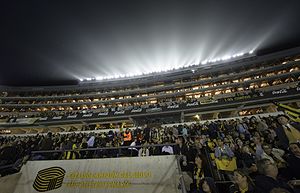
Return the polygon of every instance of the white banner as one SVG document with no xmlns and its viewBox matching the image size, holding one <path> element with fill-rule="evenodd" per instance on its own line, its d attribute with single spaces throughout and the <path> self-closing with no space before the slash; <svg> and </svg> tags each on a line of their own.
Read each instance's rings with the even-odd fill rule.
<svg viewBox="0 0 300 193">
<path fill-rule="evenodd" d="M 281 90 L 272 91 L 272 94 L 275 95 L 279 94 L 283 94 L 287 93 L 287 89 L 279 89 Z"/>
<path fill-rule="evenodd" d="M 158 107 L 156 107 L 154 108 L 146 109 L 146 112 L 158 112 L 162 111 L 162 108 Z"/>
<path fill-rule="evenodd" d="M 39 120 L 41 121 L 45 121 L 49 118 L 47 117 L 40 117 Z"/>
<path fill-rule="evenodd" d="M 63 193 L 134 193 L 179 193 L 178 187 L 179 181 L 179 177 L 177 167 L 177 162 L 175 156 L 153 156 L 149 157 L 118 158 L 104 159 L 68 160 L 38 161 L 30 161 L 24 165 L 21 171 L 21 176 L 17 183 L 13 192 L 0 192 L 3 193 L 36 193 L 40 192 Z M 1 184 L 1 190 L 7 190 L 8 183 Z"/>
<path fill-rule="evenodd" d="M 173 105 L 171 105 L 166 108 L 168 109 L 172 109 L 179 108 L 179 105 L 177 104 Z"/>
<path fill-rule="evenodd" d="M 107 116 L 108 114 L 108 112 L 101 112 L 97 115 L 100 116 Z"/>
<path fill-rule="evenodd" d="M 68 118 L 76 118 L 78 116 L 76 115 L 70 115 L 66 118 L 70 119 Z"/>
<path fill-rule="evenodd" d="M 130 111 L 133 113 L 137 113 L 142 112 L 142 108 L 138 109 L 134 109 Z"/>
<path fill-rule="evenodd" d="M 52 118 L 53 120 L 57 120 L 62 119 L 62 116 L 57 116 Z"/>
<path fill-rule="evenodd" d="M 82 117 L 92 117 L 93 114 L 91 113 L 87 114 L 83 114 Z"/>
<path fill-rule="evenodd" d="M 123 109 L 122 111 L 118 111 L 114 112 L 114 115 L 118 115 L 125 114 L 125 111 Z"/>
<path fill-rule="evenodd" d="M 194 102 L 192 103 L 187 103 L 186 106 L 188 107 L 192 106 L 196 106 L 200 104 L 198 102 Z"/>
<path fill-rule="evenodd" d="M 18 118 L 18 120 L 17 118 L 14 122 L 12 118 L 10 121 L 11 122 L 2 122 L 1 120 L 0 125 L 30 125 L 34 123 L 34 122 L 38 120 L 38 118 Z"/>
</svg>

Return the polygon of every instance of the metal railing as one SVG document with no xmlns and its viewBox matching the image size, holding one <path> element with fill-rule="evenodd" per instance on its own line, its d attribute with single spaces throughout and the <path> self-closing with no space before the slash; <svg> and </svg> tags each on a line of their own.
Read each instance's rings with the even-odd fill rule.
<svg viewBox="0 0 300 193">
<path fill-rule="evenodd" d="M 153 144 L 145 145 L 129 146 L 109 147 L 92 148 L 80 149 L 81 148 L 75 149 L 70 149 L 52 150 L 32 151 L 31 153 L 30 160 L 44 160 L 48 158 L 52 158 L 48 160 L 55 160 L 55 158 L 53 157 L 48 157 L 56 153 L 57 154 L 61 154 L 59 155 L 63 156 L 63 154 L 67 152 L 80 153 L 85 152 L 89 153 L 89 156 L 83 158 L 101 158 L 101 152 L 105 152 L 109 153 L 114 151 L 114 152 L 116 156 L 112 156 L 111 158 L 116 157 L 128 157 L 137 156 L 136 153 L 137 153 L 139 148 L 148 147 L 156 147 L 171 146 L 173 147 L 177 144 L 173 143 L 168 143 L 170 144 Z M 151 154 L 154 155 L 166 155 L 163 153 L 159 153 L 157 154 Z M 36 155 L 42 155 L 42 157 L 36 157 Z M 57 159 L 62 159 L 62 157 L 58 157 Z M 79 157 L 77 158 L 74 159 L 83 159 Z"/>
</svg>

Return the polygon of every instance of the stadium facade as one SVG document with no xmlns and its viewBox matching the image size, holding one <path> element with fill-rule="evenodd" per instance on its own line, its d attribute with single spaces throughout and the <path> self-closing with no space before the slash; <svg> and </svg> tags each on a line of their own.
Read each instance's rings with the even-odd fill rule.
<svg viewBox="0 0 300 193">
<path fill-rule="evenodd" d="M 0 127 L 3 133 L 31 133 L 52 131 L 64 131 L 100 128 L 117 128 L 150 124 L 173 123 L 220 118 L 236 117 L 242 115 L 251 115 L 259 113 L 268 113 L 278 111 L 273 102 L 299 107 L 300 89 L 299 85 L 300 77 L 300 47 L 262 55 L 247 54 L 241 57 L 204 65 L 200 64 L 165 72 L 148 74 L 132 77 L 101 80 L 91 79 L 80 82 L 76 85 L 37 87 L 14 87 L 0 86 L 0 94 Z"/>
</svg>

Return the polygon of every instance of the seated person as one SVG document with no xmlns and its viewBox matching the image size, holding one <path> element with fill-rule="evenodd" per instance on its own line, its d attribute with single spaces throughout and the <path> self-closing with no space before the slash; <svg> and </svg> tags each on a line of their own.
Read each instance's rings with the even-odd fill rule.
<svg viewBox="0 0 300 193">
<path fill-rule="evenodd" d="M 275 163 L 274 165 L 269 159 L 262 159 L 257 162 L 257 166 L 258 170 L 261 175 L 258 175 L 255 180 L 256 190 L 257 192 L 262 193 L 269 193 L 272 189 L 276 188 L 280 188 L 285 189 L 291 192 L 292 193 L 294 192 L 293 188 L 291 188 L 288 184 L 277 178 L 278 173 L 278 169 Z"/>
<path fill-rule="evenodd" d="M 238 169 L 234 171 L 234 175 L 233 177 L 234 181 L 234 185 L 231 186 L 229 190 L 230 193 L 254 193 L 255 191 L 254 187 L 255 187 L 253 182 L 249 176 L 248 176 L 246 172 L 240 169 Z"/>
<path fill-rule="evenodd" d="M 285 153 L 285 151 L 280 149 L 274 148 L 272 148 L 272 146 L 268 144 L 264 144 L 263 147 L 264 152 L 263 153 L 261 157 L 262 157 L 263 160 L 265 158 L 270 160 L 271 162 L 276 164 L 278 168 L 286 168 L 286 162 L 282 157 Z"/>
<path fill-rule="evenodd" d="M 203 155 L 199 154 L 198 153 L 195 157 L 194 162 L 194 166 L 192 171 L 191 172 L 193 176 L 192 175 L 193 181 L 193 182 L 190 186 L 190 190 L 193 191 L 198 190 L 199 192 L 200 188 L 200 181 L 205 178 L 203 177 L 208 177 L 210 176 L 209 171 L 206 165 L 205 157 Z"/>
<path fill-rule="evenodd" d="M 200 188 L 199 191 L 196 190 L 191 193 L 218 193 L 218 191 L 215 183 L 213 179 L 213 178 L 208 177 L 206 178 L 205 178 L 200 181 L 200 186 L 199 184 Z"/>
<path fill-rule="evenodd" d="M 300 180 L 300 143 L 296 143 L 294 142 L 289 144 L 289 150 L 291 151 L 292 155 L 289 156 L 287 160 L 289 173 L 290 177 L 289 179 L 295 179 Z"/>
<path fill-rule="evenodd" d="M 217 142 L 218 145 L 217 146 L 215 149 L 215 157 L 219 159 L 230 159 L 234 157 L 234 154 L 232 150 L 225 144 L 223 142 L 221 139 L 218 139 Z"/>
</svg>

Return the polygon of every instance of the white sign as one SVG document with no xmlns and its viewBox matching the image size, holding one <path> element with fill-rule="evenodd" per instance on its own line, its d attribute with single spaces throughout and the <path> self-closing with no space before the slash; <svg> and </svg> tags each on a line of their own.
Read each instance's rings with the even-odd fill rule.
<svg viewBox="0 0 300 193">
<path fill-rule="evenodd" d="M 70 115 L 66 118 L 76 118 L 78 116 L 76 115 Z"/>
<path fill-rule="evenodd" d="M 107 116 L 108 114 L 108 112 L 101 112 L 97 115 L 100 116 Z"/>
<path fill-rule="evenodd" d="M 140 109 L 134 109 L 130 111 L 133 113 L 137 113 L 142 112 L 142 111 L 141 107 Z"/>
<path fill-rule="evenodd" d="M 166 108 L 168 109 L 172 109 L 179 108 L 179 105 L 177 104 L 173 105 L 171 105 Z"/>
<path fill-rule="evenodd" d="M 118 111 L 114 112 L 114 116 L 115 115 L 125 114 L 125 111 L 123 109 L 122 111 Z"/>
<path fill-rule="evenodd" d="M 53 120 L 57 120 L 62 119 L 62 116 L 57 116 L 52 118 Z"/>
<path fill-rule="evenodd" d="M 274 95 L 279 94 L 283 94 L 287 93 L 287 89 L 280 89 L 282 90 L 272 91 L 273 96 Z"/>
<path fill-rule="evenodd" d="M 81 116 L 83 117 L 92 117 L 93 114 L 91 112 L 90 114 L 85 114 Z"/>
<path fill-rule="evenodd" d="M 187 103 L 186 107 L 187 106 L 188 107 L 192 106 L 196 106 L 200 104 L 198 102 L 194 102 L 192 103 Z"/>
<path fill-rule="evenodd" d="M 61 160 L 41 161 L 28 161 L 23 167 L 21 171 L 21 177 L 14 182 L 12 180 L 9 184 L 16 183 L 15 188 L 10 192 L 2 192 L 8 189 L 9 183 L 0 183 L 1 187 L 1 193 L 36 193 L 40 192 L 59 193 L 107 193 L 179 193 L 178 184 L 179 186 L 179 175 L 177 167 L 177 162 L 175 156 L 171 155 L 169 156 L 161 156 L 122 158 L 100 159 Z"/>
</svg>

